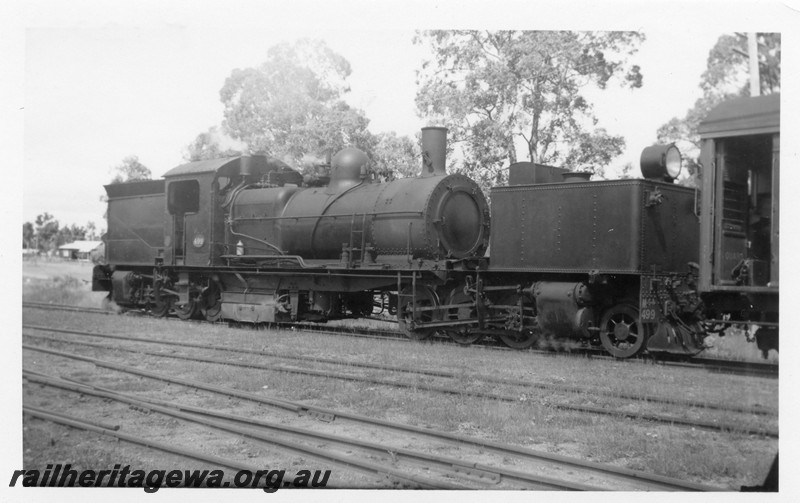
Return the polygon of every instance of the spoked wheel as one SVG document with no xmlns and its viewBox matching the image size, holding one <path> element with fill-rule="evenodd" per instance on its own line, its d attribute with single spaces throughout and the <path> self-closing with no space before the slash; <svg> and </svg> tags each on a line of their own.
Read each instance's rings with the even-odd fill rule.
<svg viewBox="0 0 800 503">
<path fill-rule="evenodd" d="M 495 335 L 495 338 L 507 346 L 514 349 L 528 349 L 538 342 L 541 336 L 541 331 L 537 326 L 525 325 L 526 319 L 520 316 L 518 306 L 520 298 L 518 294 L 514 293 L 505 295 L 497 303 L 496 308 L 505 310 L 505 330 L 502 334 Z M 529 317 L 533 313 L 528 313 Z"/>
<path fill-rule="evenodd" d="M 153 317 L 162 318 L 167 316 L 172 308 L 173 298 L 169 296 L 162 295 L 159 301 L 156 301 L 151 308 L 150 312 Z"/>
<path fill-rule="evenodd" d="M 520 332 L 516 331 L 510 331 L 497 336 L 499 340 L 509 347 L 515 349 L 526 349 L 531 347 L 540 339 L 540 334 L 538 330 L 528 328 Z"/>
<path fill-rule="evenodd" d="M 193 318 L 197 316 L 200 311 L 198 302 L 194 299 L 190 299 L 187 303 L 180 305 L 175 305 L 174 308 L 176 315 L 182 320 L 188 320 Z"/>
<path fill-rule="evenodd" d="M 205 292 L 203 300 L 203 305 L 200 310 L 202 314 L 207 321 L 214 322 L 218 321 L 222 318 L 221 307 L 221 297 L 218 289 L 216 287 L 210 288 Z"/>
<path fill-rule="evenodd" d="M 405 334 L 409 338 L 413 340 L 424 340 L 434 334 L 436 330 L 432 328 L 414 328 L 415 323 L 413 310 L 428 307 L 435 307 L 439 305 L 438 299 L 434 291 L 425 287 L 418 286 L 415 293 L 416 305 L 411 296 L 412 290 L 410 286 L 402 290 L 399 300 L 397 316 L 399 327 Z M 435 311 L 423 311 L 418 313 L 417 322 L 430 322 L 435 321 L 436 317 Z"/>
<path fill-rule="evenodd" d="M 209 307 L 201 309 L 201 312 L 204 316 L 207 321 L 214 322 L 218 321 L 222 318 L 221 305 L 221 300 L 217 299 L 215 303 Z"/>
<path fill-rule="evenodd" d="M 640 321 L 638 309 L 628 304 L 619 304 L 607 310 L 602 318 L 600 336 L 603 347 L 613 356 L 619 358 L 627 358 L 635 356 L 644 349 L 647 341 L 647 334 L 643 325 Z"/>
<path fill-rule="evenodd" d="M 469 320 L 477 320 L 477 315 L 472 297 L 465 293 L 462 287 L 457 287 L 451 293 L 447 302 L 448 305 L 454 305 L 463 304 L 463 307 L 454 308 L 450 308 L 445 315 L 446 320 L 458 321 Z M 483 337 L 483 334 L 477 332 L 474 327 L 461 325 L 446 329 L 446 333 L 454 342 L 464 345 L 469 345 L 475 343 Z"/>
<path fill-rule="evenodd" d="M 446 330 L 447 335 L 455 342 L 462 345 L 470 345 L 478 341 L 483 338 L 483 334 L 479 333 L 473 327 L 460 327 Z"/>
</svg>

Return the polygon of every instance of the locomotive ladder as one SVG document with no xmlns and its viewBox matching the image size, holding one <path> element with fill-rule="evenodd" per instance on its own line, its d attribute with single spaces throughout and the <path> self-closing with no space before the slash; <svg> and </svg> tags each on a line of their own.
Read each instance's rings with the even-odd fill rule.
<svg viewBox="0 0 800 503">
<path fill-rule="evenodd" d="M 358 262 L 363 264 L 366 245 L 365 239 L 366 213 L 362 213 L 360 228 L 356 228 L 357 220 L 356 218 L 357 214 L 353 213 L 351 221 L 350 240 L 348 250 L 348 267 L 353 267 L 356 262 L 356 253 L 358 253 Z M 354 246 L 360 240 L 360 249 Z"/>
</svg>

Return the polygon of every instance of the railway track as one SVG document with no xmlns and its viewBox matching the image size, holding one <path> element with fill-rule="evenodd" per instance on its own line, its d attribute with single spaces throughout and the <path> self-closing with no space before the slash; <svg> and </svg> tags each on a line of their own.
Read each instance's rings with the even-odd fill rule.
<svg viewBox="0 0 800 503">
<path fill-rule="evenodd" d="M 538 470 L 518 470 L 435 455 L 329 434 L 211 410 L 130 395 L 90 384 L 25 370 L 25 380 L 36 385 L 53 387 L 106 400 L 120 401 L 136 407 L 262 442 L 280 444 L 283 448 L 353 468 L 386 474 L 414 487 L 450 488 L 457 487 L 473 487 L 496 488 L 500 481 L 511 482 L 532 488 L 578 490 L 596 490 L 604 487 L 537 475 Z M 629 489 L 697 491 L 721 489 L 661 476 L 491 441 L 338 411 L 259 396 L 194 381 L 183 379 L 78 355 L 80 360 L 114 371 L 180 385 L 272 406 L 282 411 L 318 418 L 325 422 L 340 421 L 363 424 L 463 446 L 488 450 L 506 459 L 513 455 L 514 466 L 532 463 L 576 471 L 607 478 Z M 389 466 L 377 464 L 373 458 L 367 465 L 360 465 L 352 456 L 340 457 L 330 450 L 309 449 L 307 443 L 284 439 L 287 435 L 309 441 L 330 443 L 371 452 L 373 456 L 381 453 Z M 446 484 L 437 479 L 413 477 L 396 469 L 398 458 L 416 463 L 449 476 L 456 475 L 458 484 L 454 485 L 448 476 Z M 117 436 L 106 429 L 103 434 Z"/>
<path fill-rule="evenodd" d="M 687 418 L 679 415 L 628 410 L 610 405 L 593 405 L 577 404 L 556 400 L 552 396 L 530 395 L 536 384 L 518 380 L 494 378 L 486 376 L 474 376 L 480 381 L 526 388 L 524 394 L 517 391 L 487 392 L 465 388 L 459 379 L 459 385 L 423 383 L 421 379 L 403 380 L 308 368 L 289 367 L 281 364 L 268 364 L 186 354 L 167 353 L 113 345 L 37 336 L 26 332 L 25 336 L 45 342 L 74 345 L 146 355 L 151 357 L 183 360 L 284 373 L 373 384 L 398 388 L 408 388 L 444 394 L 466 396 L 512 403 L 522 400 L 539 400 L 551 407 L 560 410 L 660 423 L 717 431 L 731 431 L 777 438 L 779 432 L 762 426 L 750 426 L 716 418 L 711 420 Z M 410 374 L 419 376 L 456 379 L 456 374 L 420 369 L 382 366 L 338 360 L 279 355 L 274 352 L 242 350 L 222 346 L 191 343 L 177 343 L 146 338 L 123 336 L 37 326 L 23 326 L 29 330 L 41 330 L 58 333 L 104 338 L 122 341 L 236 353 L 318 363 L 331 363 L 347 366 Z M 777 411 L 758 408 L 742 408 L 724 404 L 705 403 L 673 399 L 669 397 L 646 396 L 621 393 L 604 393 L 615 398 L 635 400 L 639 403 L 664 403 L 674 406 L 718 410 L 750 415 L 777 415 Z M 538 388 L 593 397 L 603 394 L 603 390 L 583 388 L 575 386 L 543 385 Z M 41 347 L 35 350 L 46 352 Z M 477 385 L 470 379 L 472 386 Z"/>
<path fill-rule="evenodd" d="M 465 379 L 501 385 L 517 386 L 533 390 L 533 389 L 635 400 L 653 403 L 717 410 L 756 415 L 777 415 L 779 411 L 760 407 L 740 407 L 727 404 L 704 401 L 698 401 L 648 394 L 640 394 L 554 383 L 534 382 L 529 380 L 515 379 L 479 374 L 467 375 L 439 370 L 423 369 L 404 366 L 374 364 L 350 360 L 290 354 L 273 351 L 259 351 L 220 345 L 173 341 L 161 339 L 84 331 L 34 325 L 23 325 L 23 329 L 128 342 L 136 342 L 156 345 L 216 351 L 277 358 L 316 364 L 329 364 L 349 368 L 360 368 L 408 374 L 419 377 L 440 377 L 454 380 Z M 94 345 L 73 340 L 74 344 L 81 344 L 108 349 L 124 349 L 117 346 L 105 345 Z M 62 338 L 41 338 L 48 341 L 71 342 Z M 461 390 L 451 389 L 452 393 L 465 393 Z M 332 378 L 333 374 L 319 373 Z M 158 356 L 163 353 L 146 353 Z M 278 370 L 293 371 L 277 367 Z M 503 398 L 493 394 L 493 398 Z"/>
<path fill-rule="evenodd" d="M 409 449 L 398 448 L 374 442 L 365 441 L 340 435 L 334 435 L 233 414 L 218 412 L 193 406 L 181 405 L 150 399 L 144 399 L 83 383 L 71 383 L 66 380 L 28 372 L 24 376 L 30 382 L 109 400 L 114 400 L 147 410 L 259 441 L 270 443 L 294 452 L 310 456 L 342 466 L 380 475 L 385 475 L 419 488 L 436 489 L 455 489 L 462 488 L 459 484 L 447 483 L 404 473 L 400 470 L 379 465 L 374 462 L 359 461 L 351 456 L 342 456 L 333 451 L 310 447 L 300 442 L 285 440 L 293 437 L 305 440 L 335 444 L 341 448 L 358 449 L 370 452 L 372 456 L 379 456 L 383 463 L 397 462 L 398 458 L 415 463 L 420 463 L 439 472 L 460 475 L 474 483 L 466 486 L 483 485 L 488 487 L 500 483 L 501 479 L 524 483 L 536 488 L 564 490 L 599 490 L 595 487 L 497 467 L 485 466 L 450 457 L 432 455 Z M 257 430 L 268 430 L 269 434 Z M 246 425 L 249 429 L 237 425 Z"/>
<path fill-rule="evenodd" d="M 709 372 L 772 378 L 778 378 L 780 365 L 771 363 L 698 357 L 688 360 L 670 355 L 645 355 L 639 358 L 619 360 L 600 351 L 587 348 L 579 348 L 570 353 L 556 352 L 549 350 L 528 349 L 523 351 L 547 355 L 570 356 L 636 364 L 671 366 L 702 370 Z M 412 342 L 400 332 L 395 330 L 374 329 L 362 327 L 339 327 L 300 323 L 287 326 L 276 326 L 277 329 L 310 331 L 319 334 L 342 335 L 353 337 L 397 340 Z M 31 302 L 23 302 L 23 307 L 40 309 L 108 315 L 116 313 L 107 309 L 82 307 Z M 474 345 L 478 347 L 502 351 L 518 351 L 487 340 L 486 344 Z M 448 338 L 440 337 L 431 342 L 450 344 L 456 344 Z M 127 313 L 138 315 L 148 315 L 144 312 L 128 311 Z M 170 320 L 175 320 L 178 318 L 164 318 Z"/>
</svg>

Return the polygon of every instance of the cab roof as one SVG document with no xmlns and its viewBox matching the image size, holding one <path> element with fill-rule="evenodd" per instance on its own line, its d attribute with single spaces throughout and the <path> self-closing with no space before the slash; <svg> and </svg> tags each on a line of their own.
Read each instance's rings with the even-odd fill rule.
<svg viewBox="0 0 800 503">
<path fill-rule="evenodd" d="M 180 165 L 170 170 L 163 175 L 164 179 L 179 176 L 196 175 L 204 173 L 216 173 L 222 176 L 230 176 L 238 173 L 242 156 L 230 157 L 192 162 Z M 252 155 L 251 167 L 254 175 L 263 175 L 275 171 L 279 172 L 294 171 L 290 166 L 277 158 L 260 155 Z"/>
<path fill-rule="evenodd" d="M 698 132 L 702 138 L 712 138 L 774 133 L 780 132 L 780 93 L 763 96 L 739 98 L 725 102 L 712 109 L 698 127 Z"/>
</svg>

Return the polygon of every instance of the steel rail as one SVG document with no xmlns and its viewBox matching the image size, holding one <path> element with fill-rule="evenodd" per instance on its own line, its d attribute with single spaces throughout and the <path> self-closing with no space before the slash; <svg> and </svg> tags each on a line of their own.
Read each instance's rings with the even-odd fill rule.
<svg viewBox="0 0 800 503">
<path fill-rule="evenodd" d="M 142 437 L 100 427 L 85 419 L 53 411 L 23 405 L 23 413 L 27 415 L 62 425 L 111 437 L 138 445 L 187 458 L 209 463 L 216 466 L 221 466 L 238 470 L 248 470 L 253 473 L 264 468 L 234 461 L 178 446 L 173 445 Z"/>
<path fill-rule="evenodd" d="M 224 423 L 202 419 L 190 414 L 184 414 L 154 405 L 146 405 L 149 409 L 174 417 L 249 438 L 280 446 L 290 450 L 337 463 L 372 474 L 387 475 L 398 480 L 426 489 L 458 489 L 462 487 L 430 480 L 420 477 L 406 474 L 390 468 L 380 468 L 372 464 L 341 456 L 318 449 L 273 438 L 246 429 L 232 427 Z M 83 420 L 63 414 L 49 413 L 23 406 L 23 412 L 32 416 L 69 426 L 113 437 L 136 444 L 223 466 L 240 470 L 249 470 L 252 474 L 261 469 L 253 466 L 244 464 L 184 448 L 146 439 L 142 437 L 118 432 L 95 426 Z M 84 387 L 80 392 L 89 394 L 90 390 Z"/>
<path fill-rule="evenodd" d="M 76 312 L 83 312 L 95 314 L 117 314 L 110 310 L 99 308 L 66 305 L 52 304 L 41 302 L 35 302 L 25 301 L 22 306 L 37 309 L 43 309 Z"/>
<path fill-rule="evenodd" d="M 529 348 L 524 350 L 512 349 L 507 347 L 482 344 L 474 346 L 486 349 L 508 351 L 525 351 L 548 356 L 573 357 L 608 360 L 630 364 L 650 364 L 679 367 L 757 377 L 778 378 L 779 365 L 769 363 L 694 357 L 688 361 L 681 361 L 661 354 L 645 355 L 637 358 L 619 359 L 592 349 L 576 349 L 574 354 Z M 320 334 L 345 335 L 352 337 L 373 338 L 411 342 L 403 333 L 395 330 L 380 330 L 351 327 L 319 326 L 299 323 L 285 324 L 286 329 L 298 329 Z M 89 312 L 95 314 L 119 314 L 95 308 L 84 308 L 24 302 L 23 307 L 81 312 Z M 440 342 L 453 343 L 448 337 L 442 337 Z M 191 322 L 203 323 L 205 320 L 187 320 Z M 129 311 L 129 313 L 146 314 L 139 311 Z M 392 319 L 386 322 L 393 323 Z M 275 328 L 281 328 L 280 324 Z"/>
<path fill-rule="evenodd" d="M 163 353 L 132 349 L 126 349 L 109 345 L 75 341 L 66 341 L 62 339 L 54 339 L 28 335 L 30 337 L 71 344 L 76 344 L 99 348 L 136 353 L 150 356 L 208 363 L 310 376 L 376 384 L 399 388 L 407 388 L 447 394 L 489 399 L 506 402 L 517 403 L 522 399 L 519 395 L 513 395 L 466 390 L 427 384 L 403 382 L 389 379 L 373 378 L 330 372 L 307 369 L 300 369 L 257 363 L 236 362 L 218 358 Z M 632 412 L 585 405 L 577 405 L 547 402 L 546 406 L 561 410 L 609 416 L 610 417 L 647 421 L 726 432 L 730 431 L 778 438 L 777 430 L 751 428 L 739 425 L 709 421 L 685 419 L 681 417 L 662 414 Z"/>
<path fill-rule="evenodd" d="M 82 419 L 84 423 L 106 430 L 117 431 L 121 428 L 119 424 L 114 424 L 114 425 L 91 419 Z M 25 405 L 24 408 L 35 412 L 40 412 L 44 414 L 49 414 L 62 417 L 68 419 L 74 419 L 74 417 L 61 413 L 28 405 Z M 23 377 L 25 372 L 23 369 Z"/>
<path fill-rule="evenodd" d="M 731 369 L 735 369 L 745 374 L 761 375 L 778 378 L 779 369 L 777 364 L 739 360 L 726 360 L 714 358 L 695 357 L 690 361 L 680 361 L 666 358 L 665 356 L 652 356 L 651 354 L 650 359 L 657 365 L 693 368 L 702 368 L 714 372 L 726 372 Z"/>
<path fill-rule="evenodd" d="M 584 348 L 576 348 L 569 352 L 532 348 L 522 349 L 510 348 L 489 338 L 479 343 L 473 343 L 470 347 L 499 351 L 528 352 L 543 356 L 580 358 L 611 361 L 626 364 L 639 364 L 681 367 L 712 372 L 722 372 L 737 375 L 771 378 L 778 378 L 779 365 L 770 363 L 697 357 L 693 357 L 688 361 L 680 360 L 685 357 L 679 355 L 647 354 L 632 358 L 620 359 L 606 353 L 602 349 Z M 411 342 L 402 332 L 393 330 L 368 329 L 353 327 L 339 330 L 332 326 L 323 326 L 294 323 L 291 328 L 317 333 L 398 340 Z M 436 338 L 429 338 L 422 342 L 438 342 L 465 346 L 452 341 L 449 337 L 443 336 Z"/>
<path fill-rule="evenodd" d="M 516 454 L 551 462 L 561 465 L 567 465 L 595 471 L 606 474 L 613 474 L 629 479 L 640 480 L 666 487 L 670 487 L 682 490 L 703 491 L 720 491 L 724 489 L 610 465 L 603 464 L 501 443 L 490 440 L 477 438 L 400 423 L 322 407 L 294 403 L 287 401 L 272 399 L 235 390 L 170 376 L 133 367 L 79 355 L 23 344 L 22 348 L 94 364 L 99 367 L 149 378 L 165 382 L 169 382 L 214 392 L 228 396 L 243 398 L 268 405 L 272 405 L 276 402 L 284 409 L 294 406 L 298 414 L 318 417 L 328 421 L 338 418 L 415 433 L 477 446 L 499 452 Z"/>
<path fill-rule="evenodd" d="M 197 343 L 172 341 L 160 339 L 119 335 L 23 324 L 22 328 L 35 330 L 116 340 L 219 351 L 280 358 L 283 359 L 354 367 L 446 378 L 456 380 L 466 377 L 490 383 L 583 394 L 598 395 L 649 402 L 726 411 L 745 414 L 762 415 L 778 415 L 776 410 L 732 406 L 707 402 L 702 402 L 650 395 L 643 395 L 559 384 L 530 382 L 519 379 L 512 379 L 481 375 L 460 375 L 450 372 L 390 365 L 381 365 L 368 363 L 317 357 L 292 355 L 273 351 L 260 351 Z M 63 339 L 52 339 L 67 342 Z"/>
<path fill-rule="evenodd" d="M 434 463 L 440 465 L 444 471 L 471 476 L 469 480 L 492 484 L 500 483 L 503 478 L 553 489 L 568 490 L 596 491 L 601 489 L 596 487 L 478 463 L 442 456 L 423 453 L 404 448 L 394 447 L 338 435 L 322 433 L 315 431 L 201 408 L 153 399 L 138 397 L 82 382 L 23 370 L 23 376 L 31 382 L 51 386 L 70 391 L 118 401 L 164 414 L 166 409 L 238 423 L 305 438 L 330 442 L 371 451 L 384 456 L 389 455 L 389 460 L 393 462 L 398 457 L 417 462 Z"/>
</svg>

